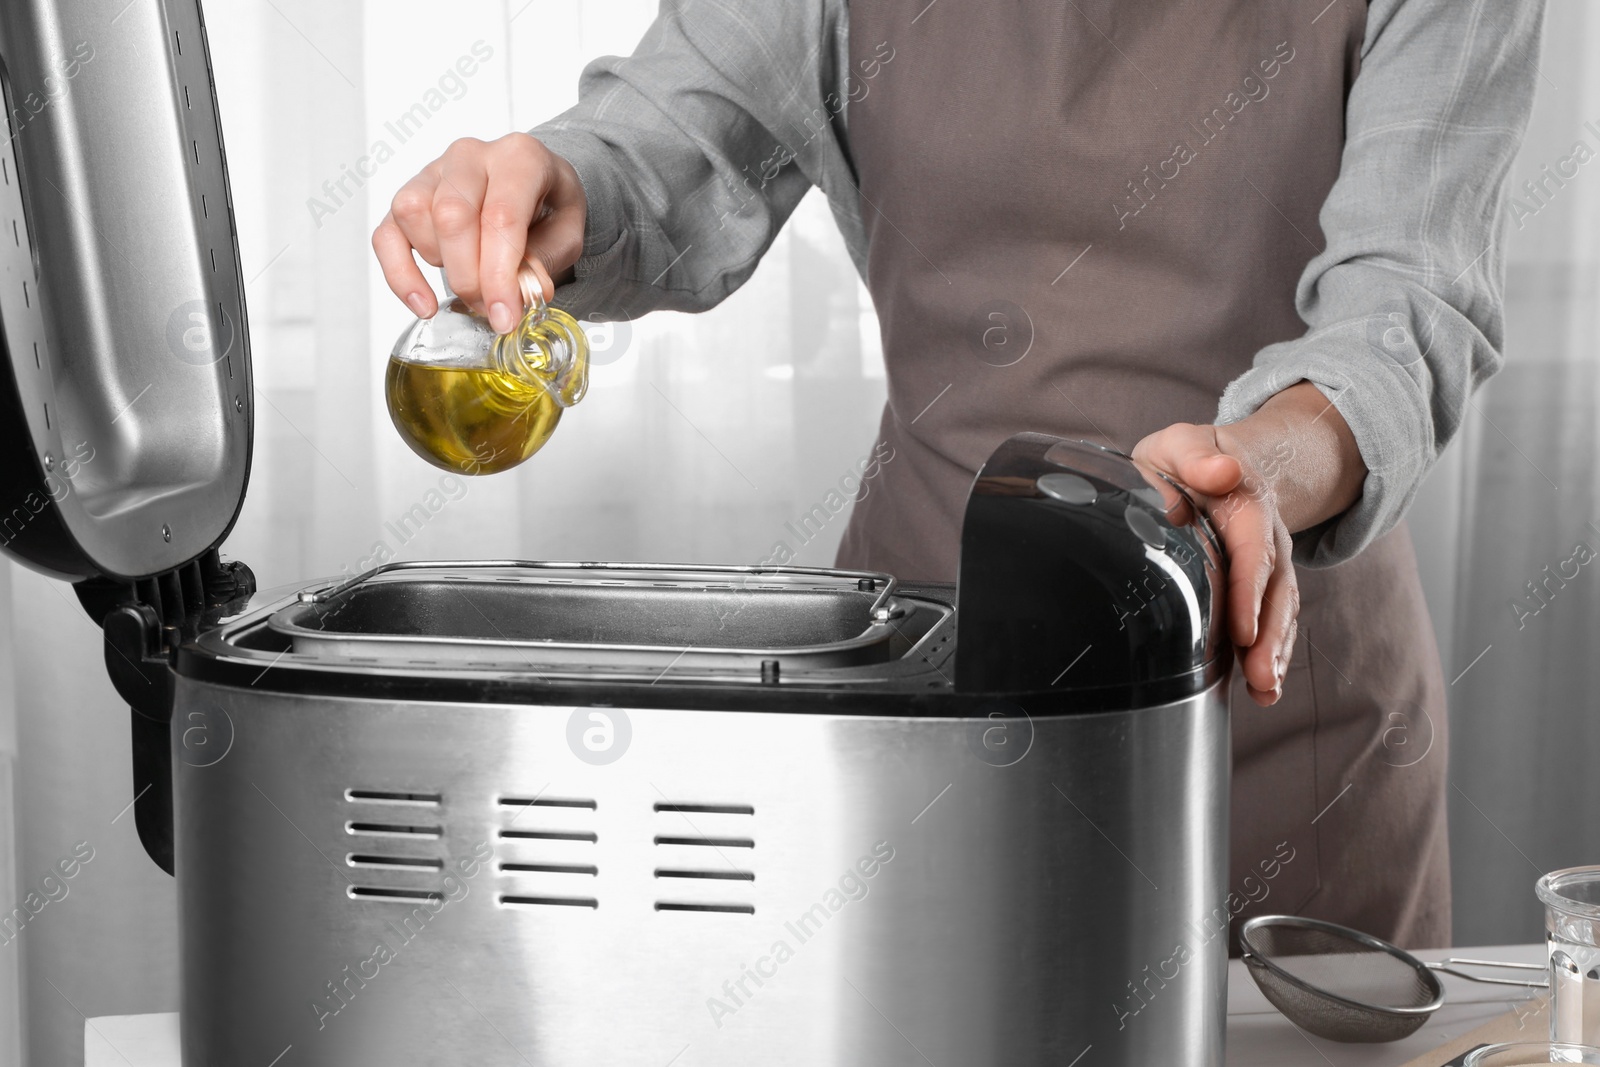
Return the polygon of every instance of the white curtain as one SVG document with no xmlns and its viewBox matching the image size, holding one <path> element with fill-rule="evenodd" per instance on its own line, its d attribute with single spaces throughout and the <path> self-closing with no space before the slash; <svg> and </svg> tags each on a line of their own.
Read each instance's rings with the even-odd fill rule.
<svg viewBox="0 0 1600 1067">
<path fill-rule="evenodd" d="M 372 0 L 216 0 L 207 6 L 249 299 L 256 384 L 255 454 L 249 496 L 224 553 L 252 565 L 263 589 L 285 589 L 386 556 L 755 562 L 768 556 L 786 521 L 810 510 L 870 447 L 884 393 L 876 321 L 818 193 L 806 199 L 749 284 L 705 316 L 656 314 L 620 330 L 598 330 L 592 391 L 538 456 L 511 474 L 471 481 L 404 542 L 387 525 L 439 488 L 439 472 L 415 459 L 390 429 L 380 390 L 385 354 L 409 316 L 383 286 L 366 241 L 396 187 L 455 139 L 528 128 L 574 101 L 579 69 L 592 56 L 629 51 L 655 12 L 652 0 Z M 1463 941 L 1534 940 L 1539 932 L 1529 884 L 1538 869 L 1600 858 L 1600 833 L 1582 775 L 1595 753 L 1595 615 L 1600 612 L 1600 568 L 1588 568 L 1522 631 L 1506 634 L 1510 598 L 1583 539 L 1600 550 L 1595 504 L 1595 349 L 1600 159 L 1526 222 L 1512 253 L 1510 364 L 1421 500 L 1413 520 L 1451 677 L 1487 644 L 1494 647 L 1453 687 L 1457 932 Z M 0 764 L 0 911 L 29 891 L 81 841 L 95 857 L 0 953 L 0 1065 L 81 1063 L 85 1016 L 176 1010 L 174 886 L 143 854 L 132 827 L 127 714 L 100 669 L 98 635 L 64 587 L 9 564 L 0 571 Z M 1587 58 L 1600 53 L 1600 2 L 1557 0 L 1538 117 L 1517 181 L 1566 156 L 1600 108 Z M 829 563 L 845 518 L 842 514 L 799 554 L 805 564 Z M 350 178 L 381 143 L 393 153 L 369 179 Z M 399 135 L 398 118 L 421 103 L 429 118 Z"/>
</svg>

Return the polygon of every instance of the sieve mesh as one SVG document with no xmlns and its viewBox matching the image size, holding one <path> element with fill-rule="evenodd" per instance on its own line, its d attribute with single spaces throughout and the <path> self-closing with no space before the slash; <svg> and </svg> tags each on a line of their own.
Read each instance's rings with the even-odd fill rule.
<svg viewBox="0 0 1600 1067">
<path fill-rule="evenodd" d="M 1315 1035 L 1343 1042 L 1376 1042 L 1397 1040 L 1417 1030 L 1441 1001 L 1442 990 L 1435 976 L 1421 963 L 1385 943 L 1330 924 L 1295 917 L 1277 916 L 1252 919 L 1240 934 L 1250 971 L 1266 998 L 1290 1020 Z"/>
</svg>

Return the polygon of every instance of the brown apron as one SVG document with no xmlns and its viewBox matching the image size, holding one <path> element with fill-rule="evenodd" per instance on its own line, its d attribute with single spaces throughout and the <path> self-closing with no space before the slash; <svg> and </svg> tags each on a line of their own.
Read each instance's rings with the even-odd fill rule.
<svg viewBox="0 0 1600 1067">
<path fill-rule="evenodd" d="M 965 493 L 980 462 L 1008 435 L 1027 430 L 1098 439 L 1128 450 L 1144 435 L 1177 421 L 1211 422 L 1221 392 L 1262 347 L 1306 332 L 1293 304 L 1298 275 L 1324 243 L 1317 215 L 1340 168 L 1346 95 L 1355 76 L 1367 9 L 1354 0 L 1016 0 L 850 0 L 851 69 L 877 71 L 847 107 L 848 140 L 869 241 L 868 282 L 881 322 L 889 388 L 880 434 L 894 449 L 872 492 L 856 504 L 838 562 L 924 580 L 954 580 Z M 1338 568 L 1299 572 L 1303 600 L 1299 641 L 1278 706 L 1258 709 L 1235 681 L 1231 890 L 1235 913 L 1291 912 L 1332 919 L 1412 947 L 1448 943 L 1450 910 L 1445 813 L 1446 722 L 1440 668 L 1408 534 L 1402 526 Z"/>
</svg>

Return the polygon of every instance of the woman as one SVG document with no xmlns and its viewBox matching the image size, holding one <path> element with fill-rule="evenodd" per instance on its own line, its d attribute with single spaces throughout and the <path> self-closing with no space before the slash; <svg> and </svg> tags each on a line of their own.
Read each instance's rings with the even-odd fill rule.
<svg viewBox="0 0 1600 1067">
<path fill-rule="evenodd" d="M 521 307 L 514 271 L 528 256 L 554 302 L 581 316 L 633 317 L 656 308 L 705 310 L 740 286 L 810 184 L 823 189 L 880 314 L 889 382 L 881 433 L 898 457 L 854 510 L 837 562 L 915 579 L 954 580 L 962 503 L 973 473 L 997 442 L 1022 429 L 1101 439 L 1163 469 L 1201 493 L 1230 553 L 1228 612 L 1247 700 L 1235 699 L 1231 903 L 1234 913 L 1293 912 L 1332 919 L 1414 948 L 1449 942 L 1445 689 L 1403 514 L 1424 474 L 1458 428 L 1472 390 L 1501 365 L 1502 186 L 1530 112 L 1543 3 L 1530 0 L 1192 0 L 1185 2 L 889 0 L 667 0 L 633 57 L 599 59 L 584 72 L 579 105 L 549 124 L 490 143 L 461 141 L 399 191 L 373 242 L 392 290 L 421 317 L 437 307 L 414 256 L 444 269 L 455 291 L 507 330 Z"/>
</svg>

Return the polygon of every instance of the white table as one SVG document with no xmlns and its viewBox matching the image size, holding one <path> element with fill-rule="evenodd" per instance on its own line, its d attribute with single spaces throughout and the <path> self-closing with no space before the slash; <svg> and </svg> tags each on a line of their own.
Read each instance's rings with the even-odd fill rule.
<svg viewBox="0 0 1600 1067">
<path fill-rule="evenodd" d="M 1299 1064 L 1345 1067 L 1396 1067 L 1505 1013 L 1524 996 L 1522 990 L 1478 984 L 1444 975 L 1446 1003 L 1419 1032 L 1403 1041 L 1376 1045 L 1339 1044 L 1308 1036 L 1287 1022 L 1263 997 L 1239 960 L 1229 962 L 1227 1067 L 1282 1067 Z M 180 1067 L 177 1014 L 151 1014 L 87 1019 L 85 1030 L 85 1067 Z M 1423 960 L 1437 960 L 1449 955 L 1518 962 L 1544 963 L 1545 947 L 1538 944 L 1417 952 Z"/>
</svg>

